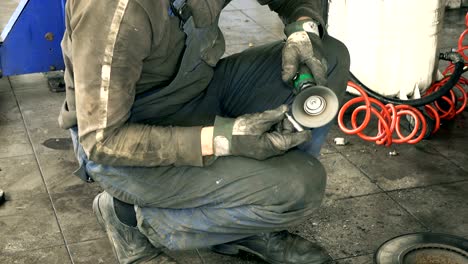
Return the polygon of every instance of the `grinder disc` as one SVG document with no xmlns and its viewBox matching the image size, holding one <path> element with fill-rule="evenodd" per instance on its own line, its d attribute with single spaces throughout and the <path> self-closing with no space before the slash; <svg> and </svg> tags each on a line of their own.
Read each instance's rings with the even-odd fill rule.
<svg viewBox="0 0 468 264">
<path fill-rule="evenodd" d="M 460 237 L 445 234 L 429 233 L 415 233 L 396 237 L 385 242 L 378 249 L 374 256 L 374 260 L 376 264 L 468 264 L 468 240 Z"/>
</svg>

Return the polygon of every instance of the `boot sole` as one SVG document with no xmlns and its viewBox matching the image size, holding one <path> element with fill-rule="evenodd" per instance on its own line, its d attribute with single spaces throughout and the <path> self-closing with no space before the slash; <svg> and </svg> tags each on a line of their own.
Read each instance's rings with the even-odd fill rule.
<svg viewBox="0 0 468 264">
<path fill-rule="evenodd" d="M 218 245 L 214 247 L 212 247 L 212 250 L 217 253 L 227 255 L 237 255 L 241 251 L 247 252 L 254 255 L 271 264 L 282 264 L 284 263 L 269 259 L 263 255 L 244 246 L 240 245 L 231 245 L 221 244 L 223 245 Z"/>
<path fill-rule="evenodd" d="M 241 251 L 247 252 L 256 256 L 260 258 L 266 262 L 272 264 L 283 264 L 285 263 L 274 260 L 269 259 L 263 255 L 244 246 L 240 245 L 231 245 L 224 244 L 220 245 L 217 245 L 211 248 L 214 252 L 221 254 L 228 255 L 232 255 L 230 256 L 237 255 Z M 297 263 L 300 264 L 309 264 L 312 262 L 304 262 L 302 263 Z M 327 262 L 322 263 L 324 264 L 328 264 L 332 263 L 331 260 Z"/>
<path fill-rule="evenodd" d="M 104 220 L 101 212 L 99 206 L 99 199 L 102 194 L 98 194 L 95 198 L 93 202 L 93 207 L 92 205 L 93 211 L 98 222 L 102 229 L 107 233 L 107 229 L 106 231 Z"/>
</svg>

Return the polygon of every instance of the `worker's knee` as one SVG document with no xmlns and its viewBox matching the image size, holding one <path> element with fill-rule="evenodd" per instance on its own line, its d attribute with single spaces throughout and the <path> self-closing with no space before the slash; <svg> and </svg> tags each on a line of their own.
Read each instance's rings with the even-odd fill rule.
<svg viewBox="0 0 468 264">
<path fill-rule="evenodd" d="M 345 70 L 347 72 L 350 66 L 350 55 L 348 50 L 345 44 L 339 40 L 328 35 L 324 40 L 324 45 L 326 48 L 326 53 L 328 58 L 329 66 L 329 72 L 336 70 L 341 71 Z"/>
<path fill-rule="evenodd" d="M 277 172 L 278 177 L 282 177 L 278 182 L 278 186 L 273 194 L 276 198 L 277 204 L 286 204 L 289 210 L 294 210 L 303 209 L 307 207 L 318 207 L 322 200 L 326 184 L 326 174 L 323 166 L 317 159 L 303 152 L 295 150 L 288 153 L 277 160 L 271 160 L 282 167 Z"/>
</svg>

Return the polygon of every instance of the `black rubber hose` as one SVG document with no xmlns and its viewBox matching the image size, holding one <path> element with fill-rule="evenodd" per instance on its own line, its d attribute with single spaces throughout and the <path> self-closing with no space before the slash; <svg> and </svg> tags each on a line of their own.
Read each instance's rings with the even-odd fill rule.
<svg viewBox="0 0 468 264">
<path fill-rule="evenodd" d="M 415 107 L 420 107 L 433 102 L 449 92 L 456 84 L 459 80 L 464 71 L 464 61 L 461 55 L 455 52 L 450 52 L 446 53 L 442 53 L 439 55 L 439 59 L 448 60 L 455 64 L 455 68 L 449 80 L 437 91 L 425 97 L 419 99 L 401 100 L 403 99 L 392 98 L 381 95 L 370 89 L 366 86 L 350 72 L 351 79 L 363 88 L 368 94 L 370 96 L 386 104 L 390 103 L 396 105 L 403 105 L 401 104 L 409 105 Z"/>
</svg>

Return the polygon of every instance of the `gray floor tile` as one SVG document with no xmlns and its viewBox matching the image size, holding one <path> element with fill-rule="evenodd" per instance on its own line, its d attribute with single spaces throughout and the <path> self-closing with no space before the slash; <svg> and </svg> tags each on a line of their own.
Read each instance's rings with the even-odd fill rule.
<svg viewBox="0 0 468 264">
<path fill-rule="evenodd" d="M 269 10 L 265 10 L 264 6 L 258 8 L 244 9 L 241 11 L 248 16 L 248 17 L 261 26 L 265 27 L 266 28 L 275 27 L 279 27 L 284 28 L 284 24 L 283 23 L 279 17 L 275 12 Z"/>
<path fill-rule="evenodd" d="M 248 45 L 250 44 L 238 44 L 236 45 L 231 45 L 227 46 L 225 52 L 227 55 L 231 55 L 239 53 L 247 49 L 254 47 L 254 45 L 250 46 Z"/>
<path fill-rule="evenodd" d="M 371 254 L 369 255 L 361 256 L 357 257 L 342 259 L 339 260 L 334 263 L 339 264 L 373 264 L 373 255 Z"/>
<path fill-rule="evenodd" d="M 59 127 L 58 120 L 59 111 L 64 99 L 65 93 L 52 93 L 47 90 L 41 89 L 33 89 L 15 92 L 22 112 L 24 116 L 26 125 L 30 134 L 32 142 L 37 153 L 52 152 L 62 151 L 59 145 L 64 144 L 65 150 L 70 148 L 71 144 L 69 132 Z M 44 142 L 57 141 L 57 144 L 51 144 L 56 146 L 60 149 L 48 147 Z"/>
<path fill-rule="evenodd" d="M 63 240 L 50 204 L 44 204 L 36 203 L 37 208 L 33 210 L 16 210 L 19 212 L 14 215 L 0 216 L 0 255 L 22 251 L 30 250 L 63 245 Z"/>
<path fill-rule="evenodd" d="M 72 144 L 70 138 L 70 134 L 68 130 L 65 130 L 59 127 L 57 121 L 50 121 L 38 122 L 34 121 L 34 123 L 27 123 L 28 131 L 33 145 L 37 154 L 45 153 L 63 153 L 70 150 L 72 148 Z"/>
<path fill-rule="evenodd" d="M 286 40 L 287 38 L 284 32 L 284 27 L 283 25 L 279 26 L 275 25 L 271 26 L 266 25 L 268 26 L 264 26 L 264 28 L 268 31 L 272 33 L 280 39 L 282 40 Z"/>
<path fill-rule="evenodd" d="M 26 131 L 22 123 L 15 123 L 17 124 L 10 125 L 0 126 L 0 158 L 20 156 L 25 155 L 32 154 L 33 152 L 31 145 L 28 139 Z"/>
<path fill-rule="evenodd" d="M 463 139 L 460 138 L 456 139 L 450 139 L 442 141 L 431 141 L 430 144 L 434 146 L 441 154 L 445 156 L 453 162 L 468 172 L 468 138 Z"/>
<path fill-rule="evenodd" d="M 375 151 L 378 149 L 386 149 L 385 146 L 378 145 L 374 142 L 369 142 L 362 139 L 356 135 L 348 135 L 341 131 L 341 130 L 336 123 L 332 128 L 327 139 L 327 143 L 334 145 L 338 151 L 342 152 L 359 151 L 364 151 L 366 150 L 371 151 Z M 372 123 L 364 130 L 364 134 L 369 136 L 373 136 L 377 135 L 377 123 Z M 345 146 L 339 146 L 335 145 L 334 141 L 335 138 L 344 138 L 347 143 Z M 344 120 L 348 128 L 351 128 L 349 119 L 345 116 Z M 396 143 L 389 148 L 393 148 L 394 146 L 398 146 Z"/>
<path fill-rule="evenodd" d="M 6 158 L 0 158 L 0 185 L 3 190 L 7 192 L 8 199 L 16 199 L 30 197 L 37 194 L 44 194 L 46 193 L 39 169 L 34 156 L 32 155 L 24 155 L 26 156 L 21 156 Z"/>
<path fill-rule="evenodd" d="M 233 45 L 246 44 L 252 43 L 254 46 L 258 46 L 262 44 L 268 43 L 281 39 L 274 34 L 267 31 L 262 27 L 258 25 L 240 26 L 234 25 L 236 26 L 229 26 L 219 27 L 222 29 L 226 42 L 227 46 Z"/>
<path fill-rule="evenodd" d="M 348 161 L 339 153 L 324 155 L 320 159 L 327 172 L 327 183 L 326 196 L 332 199 L 336 199 L 348 197 L 357 196 L 373 193 L 381 192 L 381 190 L 373 183 L 353 165 Z"/>
<path fill-rule="evenodd" d="M 38 88 L 39 89 L 24 90 L 15 92 L 21 110 L 24 116 L 26 123 L 51 122 L 57 122 L 58 116 L 63 102 L 65 97 L 65 93 L 52 93 L 47 90 Z"/>
<path fill-rule="evenodd" d="M 238 8 L 237 8 L 231 4 L 229 4 L 222 10 L 227 11 L 234 10 L 238 10 Z"/>
<path fill-rule="evenodd" d="M 97 193 L 102 190 L 97 183 L 88 183 L 84 182 L 76 176 L 72 174 L 78 165 L 73 151 L 62 151 L 46 153 L 42 153 L 38 155 L 39 162 L 42 169 L 45 181 L 53 200 L 57 213 L 58 218 L 67 242 L 74 243 L 99 238 L 105 236 L 98 224 L 92 211 L 92 201 Z"/>
<path fill-rule="evenodd" d="M 254 21 L 239 10 L 224 10 L 221 14 L 219 25 L 220 26 L 224 27 L 229 26 L 248 27 L 255 24 L 255 22 Z"/>
<path fill-rule="evenodd" d="M 9 78 L 0 78 L 0 93 L 9 92 L 11 91 L 10 83 L 8 79 Z"/>
<path fill-rule="evenodd" d="M 328 200 L 322 208 L 317 211 L 309 220 L 293 229 L 301 235 L 313 241 L 317 241 L 321 244 L 329 251 L 333 258 L 342 258 L 367 254 L 371 254 L 382 243 L 388 239 L 400 234 L 426 230 L 416 220 L 407 213 L 385 194 L 377 194 L 368 196 L 335 201 Z"/>
<path fill-rule="evenodd" d="M 421 221 L 434 232 L 438 232 L 447 233 L 460 236 L 468 237 L 468 210 L 466 210 L 466 199 L 468 191 L 468 182 L 457 183 L 407 190 L 389 193 L 393 198 Z"/>
<path fill-rule="evenodd" d="M 6 92 L 0 92 L 0 125 L 9 125 L 18 123 L 22 123 L 22 118 L 15 99 L 13 95 L 10 91 Z"/>
<path fill-rule="evenodd" d="M 263 7 L 255 0 L 233 0 L 231 3 L 231 5 L 238 9 L 243 9 L 258 8 L 262 7 L 263 8 L 269 10 L 267 6 L 263 6 Z"/>
<path fill-rule="evenodd" d="M 49 196 L 45 193 L 32 195 L 28 197 L 16 197 L 11 191 L 11 190 L 6 188 L 2 186 L 7 195 L 6 200 L 0 207 L 0 217 L 7 216 L 13 216 L 23 214 L 32 211 L 39 211 L 44 209 L 42 208 L 47 208 L 47 210 L 51 209 L 52 207 Z"/>
<path fill-rule="evenodd" d="M 78 177 L 72 174 L 78 167 L 78 163 L 72 150 L 67 151 L 58 151 L 38 154 L 38 158 L 39 162 L 47 188 L 51 194 L 60 193 L 64 193 L 68 191 L 73 190 L 78 186 L 85 185 L 91 185 L 83 181 Z"/>
<path fill-rule="evenodd" d="M 23 75 L 11 76 L 9 77 L 11 84 L 12 88 L 16 91 L 29 90 L 39 90 L 48 91 L 48 84 L 47 80 L 42 73 L 35 73 L 31 74 L 27 74 Z"/>
<path fill-rule="evenodd" d="M 338 153 L 338 149 L 337 151 L 335 144 L 331 141 L 327 140 L 327 138 L 326 138 L 323 145 L 320 153 L 323 155 L 328 154 Z M 332 128 L 333 130 L 333 125 Z"/>
<path fill-rule="evenodd" d="M 105 264 L 118 263 L 115 257 L 110 244 L 107 238 L 101 239 L 74 244 L 69 245 L 70 252 L 74 263 L 77 264 Z"/>
<path fill-rule="evenodd" d="M 426 142 L 421 142 L 416 145 L 395 145 L 390 148 L 382 147 L 365 147 L 360 151 L 347 151 L 343 148 L 340 152 L 369 177 L 376 182 L 376 184 L 385 190 L 393 190 L 421 186 L 425 186 L 447 182 L 451 182 L 459 180 L 468 179 L 468 173 L 464 171 L 444 157 L 439 152 Z M 390 156 L 389 152 L 395 150 L 399 156 Z"/>
<path fill-rule="evenodd" d="M 51 247 L 42 249 L 34 250 L 13 254 L 0 254 L 0 263 L 8 264 L 12 263 L 17 264 L 30 264 L 34 263 L 41 264 L 64 264 L 71 263 L 70 258 L 66 249 L 65 246 L 61 246 L 57 247 Z"/>
<path fill-rule="evenodd" d="M 467 11 L 466 8 L 461 9 L 445 10 L 445 17 L 444 21 L 445 25 L 442 29 L 442 33 L 438 40 L 439 46 L 441 49 L 448 48 L 453 48 L 457 47 L 457 42 L 460 35 L 465 28 L 465 16 Z"/>
<path fill-rule="evenodd" d="M 468 138 L 468 110 L 465 110 L 464 112 L 458 115 L 454 120 L 448 121 L 444 121 L 441 126 L 440 130 L 432 137 L 429 142 L 436 141 L 443 141 L 444 139 L 461 138 Z"/>
<path fill-rule="evenodd" d="M 327 143 L 329 142 L 324 142 L 324 145 L 322 147 L 321 152 L 320 150 L 321 155 L 331 154 L 336 153 L 338 152 L 335 147 L 331 144 Z"/>
<path fill-rule="evenodd" d="M 94 197 L 101 191 L 95 183 L 93 184 L 88 184 L 76 185 L 69 188 L 66 192 L 53 194 L 51 195 L 56 211 L 58 219 L 67 243 L 76 243 L 105 237 L 105 234 L 98 223 L 92 209 L 92 204 Z"/>
</svg>

